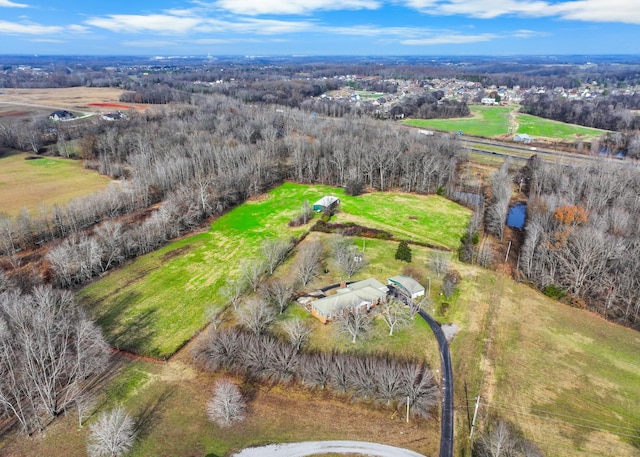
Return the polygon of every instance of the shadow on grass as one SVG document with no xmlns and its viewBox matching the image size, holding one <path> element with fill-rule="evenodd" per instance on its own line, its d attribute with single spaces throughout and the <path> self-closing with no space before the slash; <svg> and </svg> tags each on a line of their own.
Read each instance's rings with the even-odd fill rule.
<svg viewBox="0 0 640 457">
<path fill-rule="evenodd" d="M 139 438 L 143 438 L 151 433 L 154 428 L 159 422 L 162 416 L 162 413 L 167 409 L 166 401 L 172 396 L 177 387 L 173 386 L 165 389 L 154 399 L 145 405 L 137 414 L 136 429 L 136 433 Z"/>
<path fill-rule="evenodd" d="M 140 297 L 140 293 L 129 292 L 119 299 L 103 314 L 99 318 L 97 322 L 104 332 L 110 344 L 117 349 L 124 350 L 136 354 L 149 353 L 149 345 L 157 333 L 156 323 L 157 321 L 157 310 L 153 309 L 145 310 L 131 317 L 131 322 L 126 322 L 125 319 L 131 303 L 136 301 Z"/>
</svg>

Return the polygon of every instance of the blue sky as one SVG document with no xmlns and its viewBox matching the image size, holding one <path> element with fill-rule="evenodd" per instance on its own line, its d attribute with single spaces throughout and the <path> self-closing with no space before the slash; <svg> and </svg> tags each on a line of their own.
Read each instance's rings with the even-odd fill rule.
<svg viewBox="0 0 640 457">
<path fill-rule="evenodd" d="M 215 1 L 141 0 L 0 0 L 0 54 L 131 55 L 467 55 L 640 54 L 640 0 L 219 0 Z"/>
</svg>

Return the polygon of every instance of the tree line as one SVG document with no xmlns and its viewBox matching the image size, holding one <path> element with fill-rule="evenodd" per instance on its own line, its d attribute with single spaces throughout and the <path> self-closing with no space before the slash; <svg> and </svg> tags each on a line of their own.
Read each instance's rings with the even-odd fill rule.
<svg viewBox="0 0 640 457">
<path fill-rule="evenodd" d="M 524 241 L 520 253 L 518 269 L 549 295 L 565 299 L 574 305 L 591 309 L 608 318 L 637 328 L 640 321 L 640 228 L 638 224 L 640 210 L 640 170 L 637 164 L 602 161 L 583 166 L 561 166 L 544 163 L 535 155 L 521 171 L 528 197 L 527 218 Z"/>
</svg>

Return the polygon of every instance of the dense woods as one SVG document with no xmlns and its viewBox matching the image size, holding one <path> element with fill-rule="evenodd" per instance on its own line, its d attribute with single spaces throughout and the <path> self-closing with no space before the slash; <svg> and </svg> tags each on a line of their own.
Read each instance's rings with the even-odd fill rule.
<svg viewBox="0 0 640 457">
<path fill-rule="evenodd" d="M 638 225 L 640 206 L 640 169 L 634 163 L 601 162 L 584 167 L 560 167 L 542 163 L 538 158 L 532 158 L 522 172 L 528 184 L 528 200 L 526 234 L 520 257 L 519 269 L 551 296 L 562 296 L 568 293 L 570 302 L 577 306 L 590 308 L 610 319 L 637 326 L 640 321 L 640 229 Z"/>
</svg>

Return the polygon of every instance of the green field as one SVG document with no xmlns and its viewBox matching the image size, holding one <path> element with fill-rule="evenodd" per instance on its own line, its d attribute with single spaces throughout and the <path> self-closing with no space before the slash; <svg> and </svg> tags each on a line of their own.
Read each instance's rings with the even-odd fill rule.
<svg viewBox="0 0 640 457">
<path fill-rule="evenodd" d="M 261 197 L 245 203 L 216 220 L 208 231 L 176 241 L 157 251 L 136 260 L 88 286 L 79 292 L 79 296 L 114 346 L 154 357 L 165 357 L 173 353 L 203 327 L 206 322 L 205 310 L 212 303 L 221 304 L 220 290 L 229 280 L 240 277 L 239 265 L 242 261 L 258 257 L 260 243 L 267 238 L 299 236 L 310 227 L 290 229 L 286 223 L 298 213 L 303 201 L 307 200 L 312 203 L 324 195 L 333 194 L 342 199 L 342 212 L 337 220 L 354 219 L 364 224 L 386 229 L 397 236 L 431 243 L 454 249 L 470 218 L 469 211 L 439 196 L 424 196 L 388 193 L 375 193 L 354 197 L 347 196 L 342 189 L 286 183 Z"/>
<path fill-rule="evenodd" d="M 26 160 L 31 154 L 12 152 L 0 156 L 0 212 L 12 215 L 18 214 L 23 207 L 32 212 L 36 210 L 42 205 L 47 206 L 66 203 L 75 198 L 102 190 L 106 187 L 110 179 L 95 172 L 84 169 L 81 161 L 52 157 L 42 157 L 32 160 Z"/>
<path fill-rule="evenodd" d="M 511 132 L 512 136 L 518 133 L 527 134 L 535 138 L 542 138 L 564 140 L 589 140 L 601 136 L 606 131 L 554 121 L 530 115 L 517 113 L 513 107 L 491 106 L 470 106 L 472 116 L 467 118 L 443 119 L 409 119 L 403 122 L 408 125 L 425 129 L 431 129 L 449 132 L 463 131 L 462 134 L 490 138 L 508 134 L 510 125 L 509 118 L 509 113 L 514 111 L 514 119 L 518 129 Z"/>
<path fill-rule="evenodd" d="M 452 132 L 462 131 L 463 134 L 468 135 L 484 137 L 491 137 L 508 134 L 509 125 L 509 114 L 514 108 L 508 107 L 474 106 L 469 107 L 473 116 L 466 118 L 444 119 L 431 119 L 427 120 L 417 119 L 411 119 L 404 121 L 405 124 L 416 127 Z"/>
<path fill-rule="evenodd" d="M 518 129 L 517 133 L 527 134 L 536 138 L 545 137 L 543 138 L 570 140 L 579 140 L 577 139 L 589 140 L 596 138 L 606 133 L 604 130 L 597 129 L 559 122 L 525 114 L 517 114 Z"/>
</svg>

